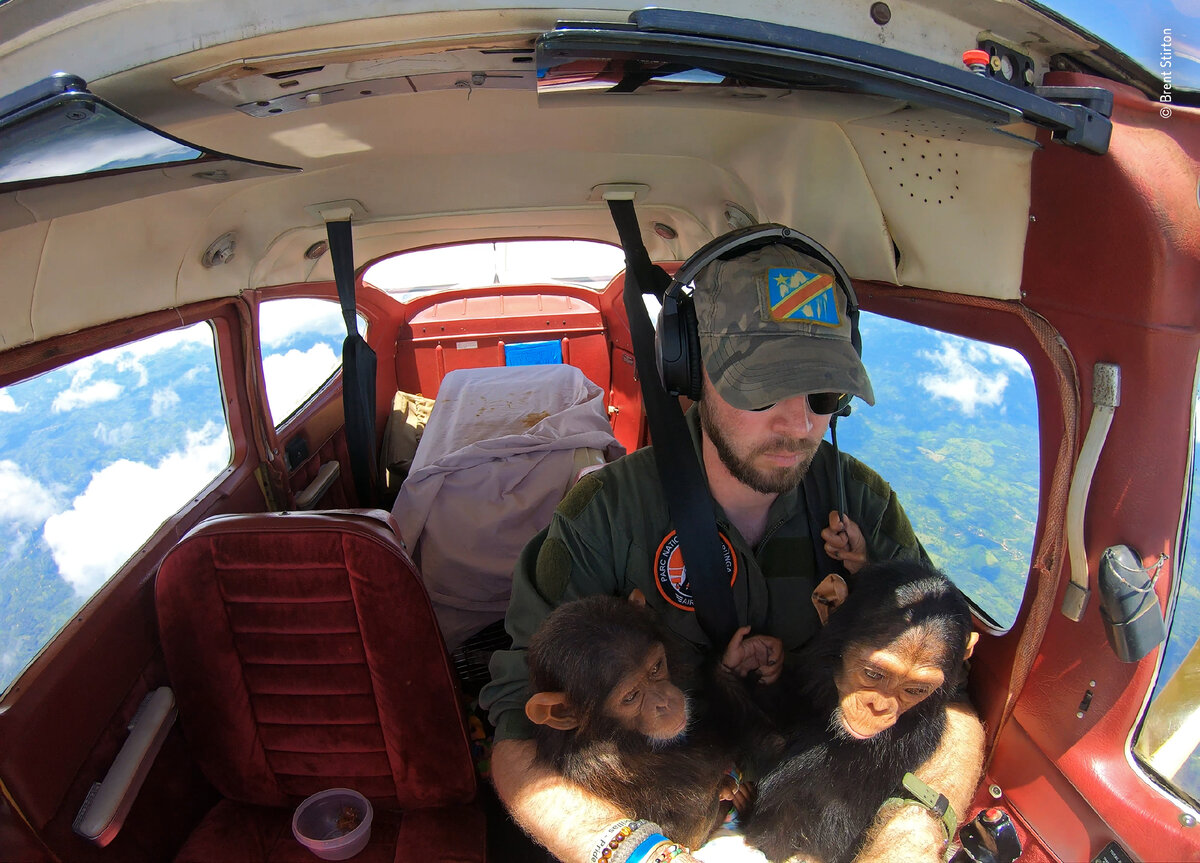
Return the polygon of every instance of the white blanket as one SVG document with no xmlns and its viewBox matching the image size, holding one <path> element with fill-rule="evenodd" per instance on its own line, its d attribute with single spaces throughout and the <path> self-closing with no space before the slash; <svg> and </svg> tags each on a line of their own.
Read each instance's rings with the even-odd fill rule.
<svg viewBox="0 0 1200 863">
<path fill-rule="evenodd" d="M 534 534 L 548 524 L 554 508 L 576 477 L 576 451 L 587 447 L 611 461 L 625 452 L 613 436 L 600 389 L 570 364 L 454 370 L 445 376 L 409 472 L 392 510 L 409 550 L 422 573 L 449 650 L 454 650 L 465 638 L 504 615 L 510 593 L 512 569 L 519 551 Z"/>
</svg>

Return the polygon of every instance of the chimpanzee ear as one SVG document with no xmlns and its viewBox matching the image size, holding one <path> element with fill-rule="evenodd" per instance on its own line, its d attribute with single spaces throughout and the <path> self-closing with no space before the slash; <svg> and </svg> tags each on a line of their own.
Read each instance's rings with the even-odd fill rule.
<svg viewBox="0 0 1200 863">
<path fill-rule="evenodd" d="M 977 643 L 979 638 L 979 632 L 972 631 L 968 636 L 964 657 L 965 660 L 970 658 Z"/>
<path fill-rule="evenodd" d="M 540 692 L 532 695 L 526 703 L 525 710 L 527 717 L 536 724 L 545 725 L 553 729 L 563 731 L 571 730 L 578 727 L 579 722 L 565 692 Z"/>
<path fill-rule="evenodd" d="M 822 625 L 827 624 L 830 614 L 844 602 L 848 595 L 848 587 L 844 579 L 839 574 L 830 574 L 821 582 L 813 592 L 811 598 Z"/>
<path fill-rule="evenodd" d="M 635 605 L 642 607 L 646 607 L 647 603 L 645 594 L 639 589 L 635 588 L 629 595 L 628 600 Z"/>
</svg>

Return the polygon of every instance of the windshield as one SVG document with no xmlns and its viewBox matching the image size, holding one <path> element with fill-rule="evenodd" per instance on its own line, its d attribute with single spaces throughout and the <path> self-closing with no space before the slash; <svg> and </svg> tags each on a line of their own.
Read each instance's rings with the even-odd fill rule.
<svg viewBox="0 0 1200 863">
<path fill-rule="evenodd" d="M 420 294 L 464 288 L 544 283 L 577 285 L 600 291 L 624 268 L 624 253 L 620 248 L 600 242 L 567 240 L 515 240 L 463 244 L 403 253 L 375 263 L 365 271 L 363 280 L 405 301 Z"/>
<path fill-rule="evenodd" d="M 1200 5 L 1193 0 L 1107 0 L 1101 3 L 1094 0 L 1053 0 L 1041 5 L 1076 23 L 1081 28 L 1121 51 L 1163 82 L 1163 95 L 1170 96 L 1174 89 L 1200 89 Z"/>
</svg>

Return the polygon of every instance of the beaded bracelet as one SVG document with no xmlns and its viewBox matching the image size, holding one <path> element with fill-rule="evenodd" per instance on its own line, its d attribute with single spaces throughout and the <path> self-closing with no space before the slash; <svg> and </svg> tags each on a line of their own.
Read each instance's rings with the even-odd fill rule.
<svg viewBox="0 0 1200 863">
<path fill-rule="evenodd" d="M 640 863 L 645 857 L 638 854 L 647 839 L 653 836 L 658 836 L 660 842 L 665 840 L 658 825 L 649 821 L 624 819 L 611 825 L 606 829 L 601 842 L 592 850 L 591 863 L 629 863 L 633 861 Z"/>
<path fill-rule="evenodd" d="M 689 849 L 676 843 L 668 842 L 661 843 L 652 850 L 653 856 L 651 863 L 664 863 L 688 852 Z M 650 860 L 650 855 L 648 854 L 644 860 Z"/>
<path fill-rule="evenodd" d="M 624 819 L 616 822 L 607 829 L 601 840 L 591 853 L 590 863 L 607 863 L 618 849 L 622 842 L 647 822 L 639 820 Z"/>
<path fill-rule="evenodd" d="M 643 840 L 631 853 L 628 859 L 628 863 L 659 863 L 657 854 L 661 848 L 669 844 L 667 837 L 660 833 L 652 833 Z"/>
</svg>

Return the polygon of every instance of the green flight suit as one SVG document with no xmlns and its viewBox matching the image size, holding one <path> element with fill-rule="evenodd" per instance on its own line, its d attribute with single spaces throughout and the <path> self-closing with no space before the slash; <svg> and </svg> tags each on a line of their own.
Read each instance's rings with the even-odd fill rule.
<svg viewBox="0 0 1200 863">
<path fill-rule="evenodd" d="M 512 594 L 505 625 L 514 642 L 513 649 L 494 653 L 490 663 L 491 681 L 479 694 L 500 739 L 531 737 L 531 727 L 522 710 L 529 695 L 525 647 L 543 619 L 560 603 L 593 594 L 624 596 L 639 588 L 672 632 L 702 650 L 712 649 L 696 618 L 682 575 L 681 559 L 651 450 L 648 446 L 584 476 L 558 505 L 548 529 L 526 545 L 515 566 Z M 752 625 L 752 632 L 777 636 L 790 654 L 803 645 L 821 625 L 810 595 L 825 573 L 818 577 L 803 490 L 798 487 L 778 496 L 769 510 L 766 532 L 756 548 L 752 549 L 716 504 L 718 528 L 726 547 L 739 625 Z M 840 462 L 846 484 L 847 514 L 862 529 L 871 562 L 897 558 L 928 561 L 893 490 L 877 473 L 844 453 Z M 823 441 L 809 470 L 831 470 L 832 447 Z M 696 408 L 686 417 L 698 453 L 701 436 Z M 836 503 L 832 495 L 818 520 L 823 527 Z"/>
</svg>

